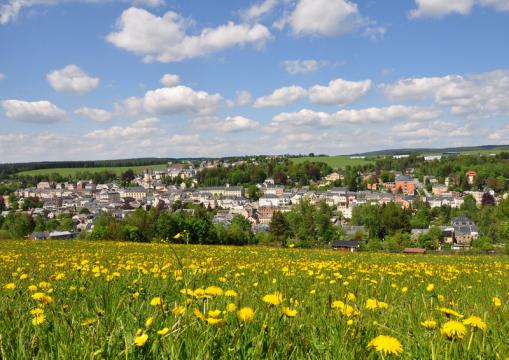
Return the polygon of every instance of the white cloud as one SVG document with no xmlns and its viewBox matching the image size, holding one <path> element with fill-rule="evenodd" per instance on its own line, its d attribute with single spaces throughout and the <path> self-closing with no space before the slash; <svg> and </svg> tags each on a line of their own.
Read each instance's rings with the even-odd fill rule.
<svg viewBox="0 0 509 360">
<path fill-rule="evenodd" d="M 0 73 L 0 81 L 5 79 L 7 77 L 2 73 Z"/>
<path fill-rule="evenodd" d="M 177 86 L 169 88 L 162 88 L 146 92 L 143 101 L 144 109 L 152 113 L 170 115 L 184 113 L 205 115 L 215 113 L 223 103 L 223 97 L 219 94 L 210 94 L 204 91 L 197 91 L 185 86 Z"/>
<path fill-rule="evenodd" d="M 180 83 L 180 79 L 179 75 L 171 74 L 166 74 L 160 79 L 160 83 L 165 86 L 167 87 L 171 87 L 179 84 Z"/>
<path fill-rule="evenodd" d="M 66 119 L 66 115 L 65 111 L 48 101 L 40 101 L 30 102 L 19 100 L 7 100 L 0 102 L 3 108 L 7 117 L 12 120 L 40 124 L 46 124 L 55 122 Z"/>
<path fill-rule="evenodd" d="M 247 21 L 257 21 L 261 17 L 270 12 L 277 4 L 278 0 L 265 0 L 260 3 L 254 4 L 248 9 L 242 13 L 242 17 Z"/>
<path fill-rule="evenodd" d="M 479 6 L 491 7 L 498 11 L 509 11 L 509 2 L 506 0 L 449 0 L 445 1 L 441 0 L 415 0 L 417 8 L 409 12 L 410 18 L 429 17 L 441 17 L 454 13 L 464 15 L 469 14 L 474 6 L 478 5 Z"/>
<path fill-rule="evenodd" d="M 292 75 L 297 74 L 304 74 L 311 73 L 317 71 L 321 67 L 325 65 L 326 62 L 309 59 L 311 60 L 288 60 L 283 62 L 283 66 L 284 65 L 287 72 Z"/>
<path fill-rule="evenodd" d="M 270 31 L 264 26 L 260 24 L 236 24 L 232 22 L 213 28 L 204 28 L 199 35 L 188 35 L 186 32 L 189 21 L 174 12 L 167 12 L 160 18 L 143 9 L 132 7 L 123 12 L 117 23 L 117 32 L 110 33 L 105 39 L 118 47 L 142 56 L 145 62 L 151 62 L 155 61 L 166 62 L 180 61 L 185 59 L 199 57 L 236 46 L 252 45 L 256 48 L 263 47 L 271 37 Z"/>
<path fill-rule="evenodd" d="M 136 117 L 140 115 L 143 111 L 143 99 L 133 96 L 116 103 L 115 104 L 115 115 L 120 116 Z"/>
<path fill-rule="evenodd" d="M 113 114 L 109 111 L 97 108 L 87 107 L 84 107 L 77 109 L 73 112 L 77 115 L 82 116 L 94 121 L 99 122 L 106 122 L 110 121 L 113 117 Z"/>
<path fill-rule="evenodd" d="M 255 121 L 242 116 L 234 116 L 232 117 L 228 117 L 222 121 L 216 124 L 216 130 L 224 132 L 237 132 L 256 129 L 261 125 Z"/>
<path fill-rule="evenodd" d="M 158 119 L 154 118 L 150 118 L 137 121 L 127 126 L 115 126 L 105 129 L 100 129 L 94 130 L 85 134 L 84 137 L 87 138 L 116 143 L 126 143 L 138 146 L 140 141 L 150 140 L 150 137 L 163 134 L 163 130 L 157 127 L 159 123 Z"/>
<path fill-rule="evenodd" d="M 258 108 L 267 107 L 284 106 L 295 101 L 299 100 L 303 98 L 307 95 L 307 91 L 303 88 L 299 86 L 287 86 L 289 87 L 284 87 L 274 90 L 272 94 L 256 99 L 254 107 Z"/>
<path fill-rule="evenodd" d="M 112 2 L 116 0 L 6 0 L 5 4 L 0 4 L 0 24 L 4 25 L 16 19 L 23 8 L 28 8 L 37 5 L 57 5 L 63 3 L 74 2 L 90 4 L 103 4 Z M 138 6 L 144 6 L 153 7 L 160 6 L 165 4 L 164 0 L 117 0 L 119 2 L 124 3 L 131 3 Z"/>
<path fill-rule="evenodd" d="M 391 100 L 416 99 L 431 99 L 438 105 L 450 108 L 451 113 L 455 115 L 466 115 L 470 117 L 487 118 L 509 115 L 509 70 L 497 70 L 490 72 L 464 76 L 456 75 L 449 75 L 442 77 L 432 77 L 403 79 L 391 84 L 384 84 L 379 87 Z"/>
<path fill-rule="evenodd" d="M 343 34 L 351 31 L 358 27 L 363 21 L 357 9 L 357 5 L 347 0 L 299 0 L 293 12 L 285 19 L 285 23 L 289 24 L 296 35 L 318 35 L 331 36 Z"/>
<path fill-rule="evenodd" d="M 242 106 L 246 106 L 251 104 L 252 102 L 252 96 L 250 92 L 248 91 L 242 90 L 244 91 L 238 91 L 237 94 L 237 99 L 236 101 L 237 105 Z"/>
<path fill-rule="evenodd" d="M 345 124 L 366 124 L 385 123 L 398 120 L 417 121 L 424 121 L 436 119 L 440 115 L 438 111 L 430 108 L 422 108 L 409 106 L 395 105 L 393 106 L 378 108 L 375 107 L 357 110 L 342 110 L 331 114 L 323 112 L 319 112 L 307 109 L 303 109 L 298 112 L 283 112 L 273 117 L 273 126 L 285 125 L 296 126 L 329 126 Z"/>
<path fill-rule="evenodd" d="M 89 92 L 95 89 L 99 83 L 99 78 L 93 77 L 90 76 L 76 65 L 71 64 L 61 69 L 52 71 L 47 75 L 47 79 L 50 84 L 56 91 L 76 95 L 81 95 Z"/>
<path fill-rule="evenodd" d="M 328 86 L 314 85 L 309 91 L 309 97 L 311 102 L 323 105 L 345 105 L 350 104 L 356 101 L 367 93 L 371 87 L 371 80 L 357 81 L 359 82 L 337 79 L 329 82 Z"/>
</svg>

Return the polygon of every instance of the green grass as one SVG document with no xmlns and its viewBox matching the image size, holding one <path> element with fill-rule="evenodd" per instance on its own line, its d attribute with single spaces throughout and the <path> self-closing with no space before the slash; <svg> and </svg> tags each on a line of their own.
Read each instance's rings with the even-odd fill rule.
<svg viewBox="0 0 509 360">
<path fill-rule="evenodd" d="M 375 159 L 374 158 L 360 159 L 350 159 L 350 156 L 342 155 L 336 156 L 325 156 L 307 157 L 303 157 L 291 158 L 290 160 L 297 164 L 303 163 L 304 161 L 321 162 L 327 163 L 327 164 L 334 169 L 344 168 L 348 165 L 352 166 L 359 165 L 363 165 L 367 164 L 374 163 Z"/>
<path fill-rule="evenodd" d="M 509 147 L 499 147 L 491 149 L 475 150 L 465 151 L 461 152 L 461 154 L 470 155 L 481 155 L 498 154 L 502 152 L 509 152 Z"/>
<path fill-rule="evenodd" d="M 509 258 L 505 256 L 411 256 L 377 253 L 348 253 L 314 249 L 307 250 L 251 247 L 200 246 L 72 241 L 0 241 L 0 358 L 5 359 L 352 359 L 388 359 L 367 346 L 378 335 L 391 336 L 402 344 L 401 359 L 505 359 L 509 351 L 509 303 Z M 459 339 L 449 340 L 439 329 L 451 320 L 460 322 L 476 315 L 487 325 L 484 331 L 466 326 Z M 235 309 L 249 307 L 255 312 L 250 322 L 240 321 Z M 436 320 L 436 328 L 428 330 L 421 325 L 424 320 Z M 281 292 L 272 306 L 263 299 L 276 292 Z M 39 324 L 35 323 L 34 309 L 44 314 Z M 295 317 L 285 316 L 285 306 L 296 311 Z M 146 342 L 135 344 L 137 335 L 146 334 Z M 459 313 L 447 315 L 438 308 L 449 308 Z M 177 307 L 183 307 L 183 315 L 172 312 Z M 166 328 L 163 335 L 157 332 Z"/>
<path fill-rule="evenodd" d="M 80 172 L 89 172 L 89 173 L 105 171 L 112 171 L 119 175 L 129 169 L 131 169 L 136 173 L 142 173 L 144 169 L 148 169 L 159 170 L 166 169 L 167 164 L 163 164 L 159 165 L 148 165 L 144 166 L 122 167 L 101 167 L 79 168 L 62 168 L 40 169 L 20 172 L 16 175 L 40 176 L 53 174 L 57 173 L 64 177 L 69 176 L 73 176 Z"/>
</svg>

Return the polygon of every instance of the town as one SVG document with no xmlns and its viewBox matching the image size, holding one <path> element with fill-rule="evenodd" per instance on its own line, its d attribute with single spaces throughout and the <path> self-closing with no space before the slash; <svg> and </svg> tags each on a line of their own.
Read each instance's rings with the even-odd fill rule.
<svg viewBox="0 0 509 360">
<path fill-rule="evenodd" d="M 219 168 L 232 172 L 247 165 L 256 166 L 265 161 L 281 161 L 274 157 L 263 159 L 245 157 L 234 161 L 220 159 L 197 162 L 189 161 L 170 162 L 161 170 L 147 169 L 137 175 L 130 171 L 122 175 L 128 177 L 128 182 L 116 181 L 97 183 L 90 179 L 60 182 L 50 181 L 40 181 L 33 187 L 21 188 L 3 196 L 1 216 L 6 220 L 10 213 L 32 217 L 34 226 L 27 228 L 22 236 L 36 240 L 84 237 L 93 230 L 97 217 L 105 212 L 120 222 L 138 209 L 148 210 L 154 208 L 160 211 L 178 211 L 192 212 L 194 208 L 201 207 L 211 213 L 212 224 L 228 227 L 235 217 L 242 217 L 250 226 L 253 234 L 270 234 L 274 213 L 289 213 L 298 203 L 305 202 L 314 207 L 324 204 L 330 209 L 329 218 L 334 234 L 326 239 L 326 245 L 336 249 L 355 251 L 369 239 L 378 237 L 383 241 L 390 233 L 374 234 L 362 219 L 366 206 L 384 207 L 389 203 L 406 212 L 413 220 L 422 215 L 422 209 L 426 209 L 426 217 L 434 211 L 458 211 L 456 216 L 434 227 L 435 234 L 440 229 L 437 241 L 426 245 L 407 239 L 405 247 L 395 248 L 407 252 L 422 252 L 430 249 L 469 250 L 481 234 L 473 219 L 459 210 L 468 208 L 468 201 L 478 208 L 488 204 L 495 206 L 508 197 L 507 193 L 484 186 L 480 190 L 477 172 L 470 169 L 463 174 L 468 190 L 458 192 L 450 177 L 443 178 L 443 183 L 433 175 L 415 176 L 414 169 L 408 168 L 403 171 L 355 171 L 361 184 L 356 190 L 348 186 L 334 186 L 345 183 L 345 170 L 328 168 L 310 184 L 303 186 L 283 184 L 272 177 L 262 176 L 263 181 L 247 186 L 231 185 L 227 183 L 223 186 L 201 186 L 199 174 Z M 412 221 L 410 227 L 395 229 L 414 240 L 433 231 L 431 221 Z M 440 163 L 442 155 L 411 156 L 421 163 Z M 52 222 L 56 226 L 37 226 L 37 218 Z M 392 161 L 404 161 L 410 155 L 394 155 Z M 56 219 L 67 219 L 59 223 Z"/>
</svg>

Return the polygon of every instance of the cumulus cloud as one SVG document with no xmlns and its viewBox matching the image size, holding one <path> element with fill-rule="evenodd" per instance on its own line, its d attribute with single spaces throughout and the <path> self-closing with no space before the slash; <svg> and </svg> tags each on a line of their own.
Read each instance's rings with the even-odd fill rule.
<svg viewBox="0 0 509 360">
<path fill-rule="evenodd" d="M 310 59 L 308 60 L 288 60 L 283 62 L 284 67 L 288 73 L 293 75 L 298 74 L 304 74 L 311 73 L 317 71 L 321 67 L 325 65 L 325 62 Z"/>
<path fill-rule="evenodd" d="M 299 86 L 287 86 L 289 87 L 284 87 L 274 90 L 273 93 L 267 96 L 260 97 L 254 102 L 254 107 L 258 108 L 267 107 L 284 106 L 301 99 L 307 95 L 307 90 Z"/>
<path fill-rule="evenodd" d="M 255 4 L 246 10 L 242 12 L 242 16 L 245 21 L 256 21 L 271 11 L 277 4 L 279 0 L 265 0 Z"/>
<path fill-rule="evenodd" d="M 231 117 L 227 117 L 222 121 L 217 123 L 215 128 L 219 131 L 226 132 L 237 132 L 256 129 L 261 125 L 255 121 L 242 116 L 233 116 Z"/>
<path fill-rule="evenodd" d="M 161 84 L 167 87 L 171 87 L 179 84 L 180 83 L 180 79 L 179 75 L 171 74 L 164 74 L 160 80 L 160 82 Z"/>
<path fill-rule="evenodd" d="M 434 109 L 409 106 L 396 105 L 392 106 L 379 108 L 375 107 L 357 110 L 341 110 L 335 113 L 319 112 L 307 109 L 303 109 L 298 112 L 283 112 L 273 117 L 272 122 L 273 126 L 283 125 L 298 126 L 329 126 L 345 124 L 365 124 L 386 123 L 398 120 L 417 121 L 423 121 L 432 120 L 438 118 L 440 113 Z"/>
<path fill-rule="evenodd" d="M 38 124 L 47 124 L 66 119 L 66 115 L 65 111 L 48 101 L 37 101 L 31 102 L 19 100 L 3 100 L 1 103 L 7 117 L 12 120 Z"/>
<path fill-rule="evenodd" d="M 371 80 L 357 81 L 359 82 L 337 79 L 329 82 L 328 86 L 314 85 L 309 91 L 309 97 L 311 102 L 323 105 L 345 105 L 353 103 L 366 94 L 371 87 Z"/>
<path fill-rule="evenodd" d="M 199 35 L 190 35 L 186 33 L 189 22 L 178 14 L 170 11 L 159 17 L 143 9 L 132 7 L 123 12 L 117 22 L 117 31 L 107 35 L 106 39 L 115 46 L 142 56 L 145 62 L 159 61 L 164 62 L 171 62 L 204 56 L 218 51 L 237 46 L 252 45 L 256 48 L 263 47 L 271 37 L 270 31 L 264 26 L 260 24 L 236 24 L 232 22 L 213 28 L 204 28 Z"/>
<path fill-rule="evenodd" d="M 339 35 L 350 32 L 361 25 L 364 20 L 358 10 L 357 5 L 347 0 L 299 0 L 293 12 L 277 23 L 277 26 L 281 27 L 287 25 L 291 27 L 295 35 L 315 35 L 332 36 Z"/>
<path fill-rule="evenodd" d="M 379 87 L 391 100 L 418 99 L 431 99 L 438 105 L 450 108 L 451 113 L 455 115 L 466 115 L 470 117 L 487 118 L 509 115 L 509 70 L 497 70 L 490 72 L 464 76 L 458 75 L 449 75 L 442 77 L 411 78 L 403 79 L 391 84 L 384 84 Z"/>
<path fill-rule="evenodd" d="M 409 15 L 410 18 L 429 17 L 442 17 L 454 13 L 464 15 L 469 14 L 474 6 L 478 5 L 479 6 L 491 7 L 498 11 L 509 11 L 509 2 L 506 0 L 450 0 L 446 1 L 438 0 L 415 0 L 417 8 L 410 11 Z"/>
<path fill-rule="evenodd" d="M 174 114 L 179 114 L 183 113 L 205 115 L 214 113 L 219 109 L 223 102 L 223 97 L 219 94 L 210 94 L 204 91 L 196 91 L 191 88 L 184 86 L 175 86 L 177 87 L 163 88 L 147 91 L 143 99 L 143 105 L 145 110 L 152 113 L 169 115 Z"/>
<path fill-rule="evenodd" d="M 250 92 L 245 90 L 241 91 L 238 91 L 237 94 L 237 99 L 236 101 L 237 105 L 242 106 L 246 106 L 251 104 L 252 102 L 252 96 Z"/>
<path fill-rule="evenodd" d="M 2 73 L 0 73 L 0 81 L 5 79 L 6 76 Z"/>
<path fill-rule="evenodd" d="M 105 129 L 100 129 L 94 130 L 85 134 L 84 137 L 87 138 L 118 143 L 122 142 L 134 144 L 138 147 L 139 141 L 143 141 L 152 136 L 158 135 L 162 134 L 162 130 L 156 126 L 160 123 L 151 119 L 143 119 L 145 120 L 137 121 L 127 126 L 115 126 Z"/>
<path fill-rule="evenodd" d="M 110 121 L 113 117 L 112 113 L 106 110 L 97 108 L 87 107 L 81 107 L 83 108 L 76 109 L 74 112 L 76 115 L 84 117 L 97 122 L 106 122 Z"/>
<path fill-rule="evenodd" d="M 58 70 L 54 70 L 47 74 L 47 79 L 49 83 L 56 91 L 76 95 L 82 95 L 95 89 L 99 83 L 99 78 L 89 76 L 84 70 L 73 64 Z"/>
</svg>

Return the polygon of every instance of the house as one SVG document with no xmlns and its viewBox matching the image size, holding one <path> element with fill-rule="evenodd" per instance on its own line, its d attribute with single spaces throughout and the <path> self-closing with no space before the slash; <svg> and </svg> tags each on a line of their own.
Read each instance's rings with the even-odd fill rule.
<svg viewBox="0 0 509 360">
<path fill-rule="evenodd" d="M 120 193 L 120 197 L 123 198 L 132 198 L 139 201 L 145 199 L 147 195 L 147 190 L 142 187 L 127 187 L 129 188 L 122 189 Z"/>
<path fill-rule="evenodd" d="M 477 174 L 475 171 L 471 170 L 468 170 L 466 174 L 468 184 L 473 185 L 475 181 Z"/>
<path fill-rule="evenodd" d="M 332 244 L 332 249 L 335 250 L 347 251 L 352 252 L 357 251 L 360 247 L 359 243 L 357 241 L 351 240 L 334 240 Z"/>
<path fill-rule="evenodd" d="M 465 215 L 452 219 L 452 226 L 454 230 L 454 238 L 453 243 L 458 247 L 470 247 L 472 241 L 478 238 L 478 230 L 474 222 Z"/>
<path fill-rule="evenodd" d="M 74 234 L 72 232 L 66 231 L 54 231 L 50 233 L 49 234 L 49 239 L 54 239 L 52 240 L 61 239 L 69 239 L 74 238 Z"/>
<path fill-rule="evenodd" d="M 442 195 L 448 192 L 448 188 L 446 185 L 442 184 L 435 184 L 433 185 L 432 186 L 432 193 L 437 196 Z"/>
<path fill-rule="evenodd" d="M 45 240 L 49 238 L 49 233 L 47 232 L 33 232 L 29 237 L 30 239 L 35 240 Z"/>
<path fill-rule="evenodd" d="M 45 182 L 39 182 L 37 185 L 37 189 L 39 190 L 43 190 L 50 189 L 50 187 L 51 187 L 49 182 L 43 181 Z"/>
</svg>

